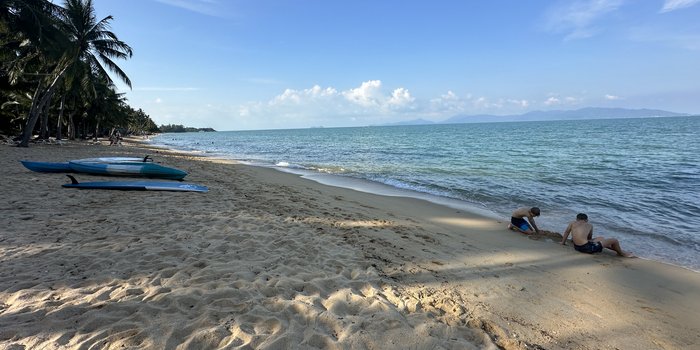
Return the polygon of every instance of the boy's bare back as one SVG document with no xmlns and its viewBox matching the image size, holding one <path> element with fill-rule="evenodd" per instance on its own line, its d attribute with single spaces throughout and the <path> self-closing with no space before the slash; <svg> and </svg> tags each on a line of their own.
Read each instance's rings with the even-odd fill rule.
<svg viewBox="0 0 700 350">
<path fill-rule="evenodd" d="M 592 234 L 593 228 L 591 224 L 586 221 L 582 220 L 571 221 L 566 230 L 568 232 L 571 234 L 573 243 L 577 245 L 582 245 L 587 243 L 592 238 Z"/>
<path fill-rule="evenodd" d="M 512 217 L 520 218 L 529 217 L 527 218 L 532 218 L 533 216 L 531 212 L 530 213 L 530 208 L 524 207 L 516 209 L 512 214 Z"/>
</svg>

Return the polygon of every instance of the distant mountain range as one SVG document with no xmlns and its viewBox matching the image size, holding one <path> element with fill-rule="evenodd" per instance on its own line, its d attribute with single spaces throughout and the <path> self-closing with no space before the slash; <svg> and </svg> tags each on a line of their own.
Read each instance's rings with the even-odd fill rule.
<svg viewBox="0 0 700 350">
<path fill-rule="evenodd" d="M 631 118 L 658 117 L 688 116 L 691 114 L 673 112 L 661 110 L 647 109 L 604 108 L 603 108 L 590 107 L 573 110 L 535 111 L 522 114 L 501 116 L 484 114 L 476 115 L 457 115 L 440 122 L 434 122 L 423 119 L 418 119 L 383 125 L 415 125 L 438 124 L 474 123 L 487 122 L 537 121 L 560 120 L 603 119 Z"/>
</svg>

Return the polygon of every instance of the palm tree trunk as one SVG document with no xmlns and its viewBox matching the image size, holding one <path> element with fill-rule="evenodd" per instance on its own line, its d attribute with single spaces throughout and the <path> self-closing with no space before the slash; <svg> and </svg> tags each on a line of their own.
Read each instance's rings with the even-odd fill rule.
<svg viewBox="0 0 700 350">
<path fill-rule="evenodd" d="M 75 140 L 76 136 L 76 132 L 75 125 L 73 117 L 74 113 L 74 111 L 69 112 L 68 121 L 68 136 L 70 140 Z"/>
<path fill-rule="evenodd" d="M 97 142 L 98 140 L 98 132 L 99 128 L 100 120 L 99 118 L 95 118 L 97 119 L 96 122 L 94 136 L 94 141 Z"/>
<path fill-rule="evenodd" d="M 62 138 L 62 124 L 63 118 L 64 106 L 65 98 L 66 94 L 63 94 L 61 98 L 57 124 L 56 135 L 56 140 L 61 140 Z"/>
<path fill-rule="evenodd" d="M 23 131 L 22 138 L 17 147 L 28 147 L 29 141 L 33 133 L 33 131 L 41 111 L 44 107 L 51 99 L 58 82 L 69 67 L 67 64 L 59 73 L 45 90 L 41 94 L 41 81 L 32 100 L 32 106 L 30 109 L 27 122 Z"/>
<path fill-rule="evenodd" d="M 42 108 L 41 112 L 39 114 L 39 123 L 38 134 L 37 136 L 38 140 L 43 140 L 47 138 L 46 135 L 45 131 L 47 126 L 46 125 L 47 120 L 48 122 L 48 118 L 46 118 L 47 113 L 46 112 L 46 108 Z"/>
<path fill-rule="evenodd" d="M 48 140 L 49 138 L 49 127 L 48 123 L 50 107 L 51 103 L 50 102 L 45 104 L 43 110 L 41 114 L 40 124 L 39 139 L 44 140 Z"/>
<path fill-rule="evenodd" d="M 35 92 L 33 96 L 32 101 L 28 115 L 27 121 L 24 128 L 20 144 L 16 145 L 19 147 L 28 147 L 28 142 L 31 137 L 33 133 L 34 126 L 38 117 L 38 113 L 36 112 L 39 101 L 36 97 L 40 94 L 42 82 L 40 81 Z"/>
</svg>

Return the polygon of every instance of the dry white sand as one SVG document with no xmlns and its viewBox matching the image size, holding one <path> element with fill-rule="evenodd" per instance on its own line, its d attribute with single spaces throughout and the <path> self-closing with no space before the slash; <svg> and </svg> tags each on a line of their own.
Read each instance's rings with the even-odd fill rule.
<svg viewBox="0 0 700 350">
<path fill-rule="evenodd" d="M 579 253 L 545 238 L 532 239 L 507 230 L 505 223 L 414 199 L 379 196 L 323 185 L 269 169 L 206 160 L 133 146 L 113 147 L 72 142 L 59 145 L 31 145 L 29 150 L 0 145 L 1 188 L 0 222 L 0 348 L 153 349 L 463 349 L 478 348 L 535 349 L 685 349 L 700 345 L 700 273 L 641 259 L 623 259 L 608 253 L 593 256 Z M 56 161 L 110 155 L 143 155 L 148 153 L 160 163 L 189 171 L 188 181 L 210 186 L 209 193 L 141 192 L 65 189 L 66 177 L 60 174 L 39 174 L 25 169 L 18 160 Z M 79 181 L 102 181 L 110 178 L 81 174 Z M 546 208 L 540 221 L 546 225 Z"/>
</svg>

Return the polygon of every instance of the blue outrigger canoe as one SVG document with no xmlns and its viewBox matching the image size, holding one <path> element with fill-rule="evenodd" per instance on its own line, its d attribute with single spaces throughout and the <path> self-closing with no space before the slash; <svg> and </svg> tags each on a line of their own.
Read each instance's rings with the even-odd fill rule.
<svg viewBox="0 0 700 350">
<path fill-rule="evenodd" d="M 21 160 L 21 163 L 28 169 L 32 171 L 46 173 L 58 173 L 71 172 L 73 171 L 70 167 L 68 162 L 56 163 L 58 162 L 40 162 Z"/>
<path fill-rule="evenodd" d="M 91 158 L 81 159 L 58 163 L 52 162 L 38 162 L 22 160 L 21 162 L 27 169 L 38 172 L 51 173 L 57 173 L 74 172 L 101 175 L 128 176 L 138 176 L 167 179 L 182 180 L 188 173 L 178 169 L 167 167 L 154 163 L 150 157 L 147 156 L 143 158 L 125 157 L 113 157 Z"/>
<path fill-rule="evenodd" d="M 188 173 L 179 169 L 162 166 L 151 162 L 119 162 L 107 163 L 91 161 L 77 160 L 68 162 L 71 169 L 76 172 L 103 175 L 126 176 L 139 176 L 155 178 L 182 180 Z"/>
<path fill-rule="evenodd" d="M 28 169 L 32 171 L 46 173 L 58 173 L 73 172 L 74 170 L 70 167 L 69 162 L 42 162 L 21 160 L 21 163 Z M 110 162 L 147 162 L 152 160 L 149 155 L 142 158 L 132 157 L 109 157 L 91 158 L 81 159 L 78 161 L 90 161 L 107 163 Z"/>
</svg>

